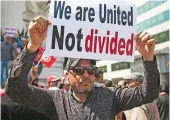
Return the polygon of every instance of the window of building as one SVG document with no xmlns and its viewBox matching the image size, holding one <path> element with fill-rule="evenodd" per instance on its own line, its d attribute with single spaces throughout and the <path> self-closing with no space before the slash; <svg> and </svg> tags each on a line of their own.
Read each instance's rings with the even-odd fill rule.
<svg viewBox="0 0 170 120">
<path fill-rule="evenodd" d="M 156 44 L 164 42 L 169 41 L 169 30 L 166 31 L 153 35 L 153 37 L 156 41 Z"/>
<path fill-rule="evenodd" d="M 98 67 L 98 69 L 104 72 L 107 72 L 107 66 L 100 66 L 102 67 Z"/>
<path fill-rule="evenodd" d="M 164 11 L 164 12 L 150 18 L 138 24 L 137 25 L 137 31 L 141 31 L 155 26 L 162 23 L 167 21 L 170 20 L 169 15 L 169 10 L 168 10 Z"/>
<path fill-rule="evenodd" d="M 112 71 L 123 70 L 121 69 L 126 69 L 130 68 L 130 63 L 128 62 L 121 62 L 119 63 L 115 63 L 111 65 L 111 66 Z"/>
<path fill-rule="evenodd" d="M 138 16 L 156 7 L 164 3 L 165 2 L 167 2 L 167 0 L 160 0 L 158 1 L 149 1 L 142 5 L 137 8 L 137 14 Z"/>
</svg>

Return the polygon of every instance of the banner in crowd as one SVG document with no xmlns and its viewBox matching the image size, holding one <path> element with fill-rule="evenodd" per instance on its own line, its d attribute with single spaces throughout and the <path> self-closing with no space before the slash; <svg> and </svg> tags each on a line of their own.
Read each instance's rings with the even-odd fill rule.
<svg viewBox="0 0 170 120">
<path fill-rule="evenodd" d="M 10 37 L 12 37 L 16 36 L 17 32 L 17 28 L 13 27 L 11 27 L 5 26 L 4 29 L 4 31 L 6 34 L 7 35 Z"/>
<path fill-rule="evenodd" d="M 48 68 L 49 68 L 55 63 L 56 59 L 54 56 L 49 56 L 47 57 L 46 55 L 45 57 L 41 59 L 41 62 Z"/>
<path fill-rule="evenodd" d="M 56 59 L 56 57 L 52 56 L 45 55 L 47 54 L 47 53 L 43 47 L 39 47 L 39 49 L 35 58 L 35 59 L 33 60 L 38 62 L 36 66 L 38 67 L 40 62 L 41 62 L 48 68 L 49 68 L 55 63 Z"/>
<path fill-rule="evenodd" d="M 135 5 L 122 3 L 111 0 L 72 0 L 66 1 L 68 0 L 51 0 L 49 15 L 49 19 L 53 24 L 49 26 L 46 41 L 46 50 L 49 56 L 69 57 L 76 58 L 82 58 L 103 60 L 107 60 L 126 61 L 130 62 L 134 61 L 134 55 L 135 51 L 134 36 L 136 32 L 136 9 Z"/>
</svg>

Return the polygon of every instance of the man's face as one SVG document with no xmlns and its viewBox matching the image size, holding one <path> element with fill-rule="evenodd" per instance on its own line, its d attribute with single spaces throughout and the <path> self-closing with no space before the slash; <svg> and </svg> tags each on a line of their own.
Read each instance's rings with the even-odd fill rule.
<svg viewBox="0 0 170 120">
<path fill-rule="evenodd" d="M 38 67 L 34 66 L 32 66 L 32 77 L 31 75 L 32 80 L 34 80 L 38 79 Z"/>
<path fill-rule="evenodd" d="M 35 86 L 39 87 L 38 86 L 38 79 L 39 78 L 35 79 L 32 81 L 32 85 Z"/>
<path fill-rule="evenodd" d="M 15 42 L 17 40 L 15 39 L 17 38 L 13 37 L 11 38 L 12 42 Z"/>
<path fill-rule="evenodd" d="M 136 87 L 140 85 L 140 83 L 136 81 L 130 81 L 129 85 L 127 86 L 131 88 L 132 88 Z"/>
<path fill-rule="evenodd" d="M 118 86 L 124 88 L 122 87 L 127 87 L 123 84 L 125 84 L 124 80 L 122 80 L 118 82 Z"/>
<path fill-rule="evenodd" d="M 96 78 L 96 82 L 101 83 L 105 82 L 103 80 L 103 75 L 101 73 L 100 76 L 97 80 Z"/>
<path fill-rule="evenodd" d="M 9 43 L 11 39 L 10 37 L 6 37 L 4 40 L 5 43 Z"/>
<path fill-rule="evenodd" d="M 57 87 L 58 83 L 58 81 L 51 81 L 50 83 L 50 87 Z"/>
<path fill-rule="evenodd" d="M 86 59 L 81 59 L 78 64 L 78 65 L 72 68 L 74 69 L 70 71 L 68 76 L 70 81 L 72 90 L 76 93 L 83 94 L 88 94 L 92 89 L 95 78 L 94 76 L 95 74 L 96 68 L 93 67 L 91 61 Z"/>
</svg>

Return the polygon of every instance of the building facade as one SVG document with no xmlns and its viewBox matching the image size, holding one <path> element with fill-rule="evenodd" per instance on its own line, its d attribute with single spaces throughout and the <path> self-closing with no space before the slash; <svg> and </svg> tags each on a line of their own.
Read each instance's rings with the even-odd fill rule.
<svg viewBox="0 0 170 120">
<path fill-rule="evenodd" d="M 161 82 L 165 82 L 169 84 L 169 49 L 170 45 L 169 38 L 169 24 L 170 20 L 169 15 L 170 6 L 169 8 L 170 1 L 164 1 L 146 1 L 140 2 L 137 7 L 137 32 L 142 31 L 146 31 L 151 34 L 156 41 L 155 54 L 157 57 L 158 68 L 160 72 L 161 76 Z M 134 63 L 123 62 L 111 61 L 99 61 L 98 60 L 97 65 L 100 69 L 104 71 L 104 78 L 107 79 L 113 80 L 115 84 L 125 76 L 130 74 L 133 72 L 143 72 L 142 56 L 140 55 L 138 51 L 135 51 L 135 59 Z"/>
</svg>

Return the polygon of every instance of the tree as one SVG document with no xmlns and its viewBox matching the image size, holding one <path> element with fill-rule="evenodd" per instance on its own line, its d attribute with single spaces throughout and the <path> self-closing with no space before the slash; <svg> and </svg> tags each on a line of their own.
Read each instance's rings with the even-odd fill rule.
<svg viewBox="0 0 170 120">
<path fill-rule="evenodd" d="M 46 1 L 25 1 L 25 7 L 26 9 L 23 13 L 23 20 L 25 23 L 26 28 L 28 28 L 28 26 L 31 20 L 37 16 L 40 15 L 42 15 L 46 17 L 48 16 L 49 8 L 49 3 L 48 5 Z"/>
</svg>

